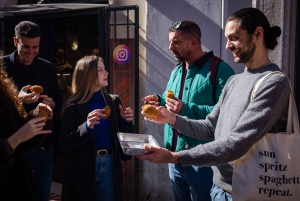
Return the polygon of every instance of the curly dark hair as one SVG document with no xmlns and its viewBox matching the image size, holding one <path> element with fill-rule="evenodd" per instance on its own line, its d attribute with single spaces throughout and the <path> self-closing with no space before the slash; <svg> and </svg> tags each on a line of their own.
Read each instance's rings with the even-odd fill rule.
<svg viewBox="0 0 300 201">
<path fill-rule="evenodd" d="M 264 42 L 267 49 L 273 50 L 277 45 L 278 44 L 277 39 L 281 34 L 281 28 L 277 26 L 275 26 L 271 27 L 269 22 L 265 15 L 258 9 L 250 7 L 248 8 L 244 8 L 235 12 L 228 18 L 227 22 L 235 20 L 239 22 L 240 24 L 240 28 L 246 30 L 248 34 L 252 35 L 255 31 L 257 27 L 261 26 L 264 30 Z"/>
<path fill-rule="evenodd" d="M 1 91 L 13 102 L 15 107 L 22 116 L 26 117 L 27 115 L 27 114 L 22 104 L 22 102 L 18 97 L 18 92 L 17 88 L 14 83 L 7 75 L 2 57 L 3 53 L 0 51 L 0 91 Z"/>
</svg>

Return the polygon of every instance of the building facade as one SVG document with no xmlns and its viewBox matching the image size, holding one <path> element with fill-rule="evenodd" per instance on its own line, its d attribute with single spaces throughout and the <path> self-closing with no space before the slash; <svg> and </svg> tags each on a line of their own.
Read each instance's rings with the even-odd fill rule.
<svg viewBox="0 0 300 201">
<path fill-rule="evenodd" d="M 241 64 L 237 64 L 233 62 L 232 52 L 225 50 L 226 40 L 224 36 L 224 28 L 228 17 L 236 10 L 246 7 L 254 7 L 259 9 L 265 13 L 272 25 L 276 25 L 282 28 L 282 34 L 279 38 L 279 43 L 275 50 L 270 53 L 270 57 L 273 62 L 279 65 L 282 70 L 287 74 L 291 81 L 298 105 L 300 104 L 299 86 L 300 78 L 300 71 L 295 67 L 300 65 L 299 21 L 297 21 L 300 17 L 299 4 L 299 0 L 208 0 L 204 1 L 200 0 L 174 0 L 170 1 L 154 0 L 109 0 L 109 6 L 120 6 L 137 5 L 139 8 L 139 50 L 138 61 L 139 66 L 138 73 L 139 80 L 137 89 L 140 97 L 133 97 L 138 100 L 143 97 L 150 94 L 163 92 L 175 63 L 175 60 L 169 49 L 168 29 L 173 22 L 185 20 L 193 20 L 199 25 L 202 31 L 202 44 L 204 51 L 209 51 L 213 50 L 215 54 L 219 56 L 233 67 L 236 73 L 241 73 L 245 67 Z M 135 185 L 138 189 L 134 196 L 136 200 L 173 200 L 172 192 L 168 174 L 168 168 L 167 164 L 153 164 L 145 161 L 136 161 L 135 170 Z M 140 114 L 138 120 L 139 133 L 149 134 L 153 135 L 161 146 L 163 146 L 163 125 L 160 125 L 144 121 Z M 13 0 L 5 0 L 0 2 L 0 6 L 9 5 L 16 5 L 21 1 Z M 138 109 L 143 105 L 140 103 L 134 107 Z M 36 0 L 30 3 L 38 3 Z"/>
</svg>

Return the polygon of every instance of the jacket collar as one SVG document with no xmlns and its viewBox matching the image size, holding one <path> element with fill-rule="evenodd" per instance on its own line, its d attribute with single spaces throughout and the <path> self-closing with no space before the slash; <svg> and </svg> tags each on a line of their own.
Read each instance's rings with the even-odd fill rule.
<svg viewBox="0 0 300 201">
<path fill-rule="evenodd" d="M 209 51 L 211 52 L 208 52 L 203 56 L 193 63 L 193 65 L 198 66 L 196 67 L 201 68 L 208 60 L 214 56 L 213 51 Z"/>
<path fill-rule="evenodd" d="M 206 54 L 197 60 L 193 63 L 190 64 L 193 65 L 194 65 L 199 68 L 203 68 L 202 67 L 208 60 L 214 56 L 213 51 L 209 51 L 211 52 L 205 52 Z M 180 67 L 182 67 L 180 66 L 185 67 L 186 63 L 184 62 L 178 62 L 175 66 L 173 70 L 176 68 Z"/>
</svg>

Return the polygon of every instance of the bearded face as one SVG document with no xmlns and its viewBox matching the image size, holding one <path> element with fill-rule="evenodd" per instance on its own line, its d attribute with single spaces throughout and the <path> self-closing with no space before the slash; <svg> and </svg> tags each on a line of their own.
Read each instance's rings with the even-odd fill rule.
<svg viewBox="0 0 300 201">
<path fill-rule="evenodd" d="M 191 51 L 188 49 L 184 50 L 180 51 L 182 52 L 174 51 L 172 51 L 172 52 L 174 56 L 178 62 L 184 62 L 188 59 L 186 58 L 189 58 L 191 54 Z"/>
<path fill-rule="evenodd" d="M 192 52 L 189 46 L 189 41 L 190 37 L 186 37 L 181 31 L 176 31 L 174 32 L 170 32 L 169 35 L 169 42 L 170 40 L 169 50 L 171 50 L 174 56 L 178 62 L 183 62 L 187 61 L 190 56 L 191 56 Z"/>
<path fill-rule="evenodd" d="M 246 63 L 250 61 L 253 57 L 257 47 L 256 43 L 253 40 L 253 38 L 247 31 L 240 28 L 239 22 L 238 22 L 234 20 L 233 21 L 229 21 L 226 25 L 225 30 L 225 37 L 227 38 L 227 42 L 226 49 L 230 50 L 232 52 L 234 59 L 235 62 L 240 63 Z"/>
<path fill-rule="evenodd" d="M 252 36 L 249 36 L 249 38 L 247 42 L 243 45 L 237 46 L 236 47 L 234 46 L 229 50 L 233 51 L 237 51 L 238 54 L 237 55 L 234 59 L 235 62 L 240 63 L 247 63 L 253 56 L 256 49 L 256 45 L 252 40 Z"/>
</svg>

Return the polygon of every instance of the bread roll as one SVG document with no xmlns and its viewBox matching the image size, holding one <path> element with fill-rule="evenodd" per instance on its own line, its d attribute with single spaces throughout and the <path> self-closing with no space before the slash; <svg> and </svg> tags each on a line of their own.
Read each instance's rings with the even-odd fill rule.
<svg viewBox="0 0 300 201">
<path fill-rule="evenodd" d="M 30 87 L 30 91 L 32 92 L 41 93 L 39 94 L 43 93 L 43 87 L 38 85 L 34 85 Z"/>
<path fill-rule="evenodd" d="M 46 117 L 44 120 L 41 121 L 46 122 L 48 118 L 48 116 L 47 112 L 43 111 L 39 111 L 38 114 L 33 118 Z"/>
<path fill-rule="evenodd" d="M 174 94 L 172 90 L 168 90 L 165 96 L 167 98 L 169 98 L 174 99 Z"/>
<path fill-rule="evenodd" d="M 150 118 L 156 118 L 158 117 L 159 111 L 157 110 L 156 109 L 154 106 L 148 104 L 142 107 L 143 114 Z"/>
<path fill-rule="evenodd" d="M 102 109 L 106 109 L 105 110 L 103 113 L 107 116 L 101 116 L 100 118 L 104 120 L 109 116 L 111 111 L 110 106 L 106 106 Z"/>
</svg>

